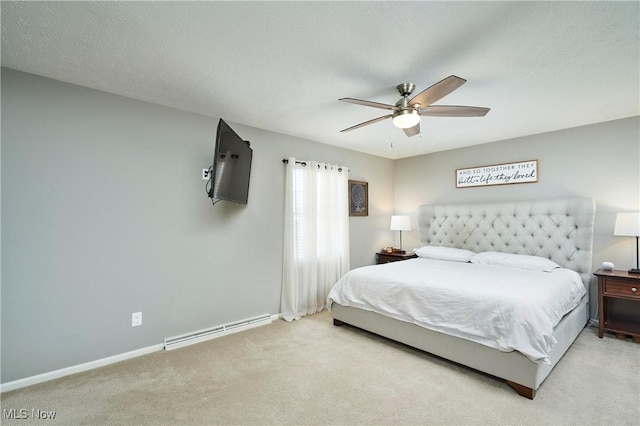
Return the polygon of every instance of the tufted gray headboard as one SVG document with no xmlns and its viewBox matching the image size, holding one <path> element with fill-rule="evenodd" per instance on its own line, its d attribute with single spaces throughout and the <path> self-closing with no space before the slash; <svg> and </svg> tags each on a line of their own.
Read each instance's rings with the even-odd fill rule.
<svg viewBox="0 0 640 426">
<path fill-rule="evenodd" d="M 549 258 L 561 266 L 579 273 L 587 290 L 592 276 L 592 261 L 593 229 L 595 214 L 595 201 L 591 198 L 570 198 L 565 199 L 467 204 L 437 205 L 423 205 L 418 207 L 417 218 L 421 244 L 462 248 L 477 252 L 486 251 L 496 251 L 519 254 L 526 254 Z"/>
</svg>

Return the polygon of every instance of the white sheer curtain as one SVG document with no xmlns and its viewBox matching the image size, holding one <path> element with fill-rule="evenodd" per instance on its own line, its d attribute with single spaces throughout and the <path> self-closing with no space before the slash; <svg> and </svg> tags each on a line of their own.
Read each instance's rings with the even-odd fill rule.
<svg viewBox="0 0 640 426">
<path fill-rule="evenodd" d="M 308 314 L 322 311 L 325 307 L 328 293 L 333 285 L 349 268 L 350 257 L 349 252 L 348 184 L 348 168 L 309 161 L 297 162 L 295 158 L 290 157 L 286 166 L 286 177 L 283 282 L 281 298 L 281 310 L 286 321 L 292 321 Z"/>
</svg>

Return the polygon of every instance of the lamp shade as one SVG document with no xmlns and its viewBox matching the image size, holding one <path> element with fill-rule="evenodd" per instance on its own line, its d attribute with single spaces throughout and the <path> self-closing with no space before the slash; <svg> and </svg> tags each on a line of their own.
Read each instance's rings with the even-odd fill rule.
<svg viewBox="0 0 640 426">
<path fill-rule="evenodd" d="M 614 231 L 614 235 L 619 236 L 640 236 L 640 212 L 635 213 L 617 213 Z"/>
<path fill-rule="evenodd" d="M 407 231 L 411 230 L 410 220 L 409 216 L 394 215 L 391 217 L 390 230 L 395 231 Z"/>
</svg>

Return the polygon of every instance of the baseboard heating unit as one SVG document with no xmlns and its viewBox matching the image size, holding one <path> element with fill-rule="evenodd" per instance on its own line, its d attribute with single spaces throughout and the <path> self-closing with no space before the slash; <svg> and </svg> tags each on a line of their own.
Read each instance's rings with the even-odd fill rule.
<svg viewBox="0 0 640 426">
<path fill-rule="evenodd" d="M 264 325 L 270 324 L 272 321 L 270 314 L 265 314 L 260 316 L 222 325 L 188 334 L 164 339 L 164 349 L 167 351 L 198 343 L 230 334 Z"/>
</svg>

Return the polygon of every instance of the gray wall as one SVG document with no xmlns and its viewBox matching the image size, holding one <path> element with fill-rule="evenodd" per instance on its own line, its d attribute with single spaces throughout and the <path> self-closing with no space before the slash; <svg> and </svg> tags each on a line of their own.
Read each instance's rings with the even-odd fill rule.
<svg viewBox="0 0 640 426">
<path fill-rule="evenodd" d="M 395 212 L 412 215 L 414 230 L 402 234 L 408 248 L 419 246 L 419 237 L 416 229 L 415 210 L 421 204 L 538 199 L 546 199 L 577 196 L 593 197 L 596 201 L 593 271 L 604 261 L 612 261 L 618 269 L 627 270 L 635 263 L 635 242 L 633 238 L 613 236 L 616 212 L 640 210 L 640 117 L 633 117 L 625 119 L 453 150 L 399 160 L 395 164 Z M 461 168 L 538 159 L 539 183 L 456 189 L 455 184 L 455 170 Z M 593 298 L 596 287 L 592 285 L 591 294 Z M 591 304 L 593 315 L 596 303 Z"/>
<path fill-rule="evenodd" d="M 217 119 L 145 103 L 2 68 L 2 164 L 1 379 L 3 383 L 162 343 L 164 338 L 265 313 L 279 314 L 283 239 L 284 157 L 292 156 L 349 166 L 351 179 L 369 181 L 370 216 L 351 218 L 351 267 L 373 263 L 374 252 L 392 238 L 387 224 L 393 208 L 393 161 L 232 123 L 232 128 L 252 144 L 254 155 L 248 206 L 225 202 L 212 206 L 205 193 L 200 171 L 211 163 Z M 143 326 L 131 328 L 131 312 L 143 311 Z"/>
</svg>

